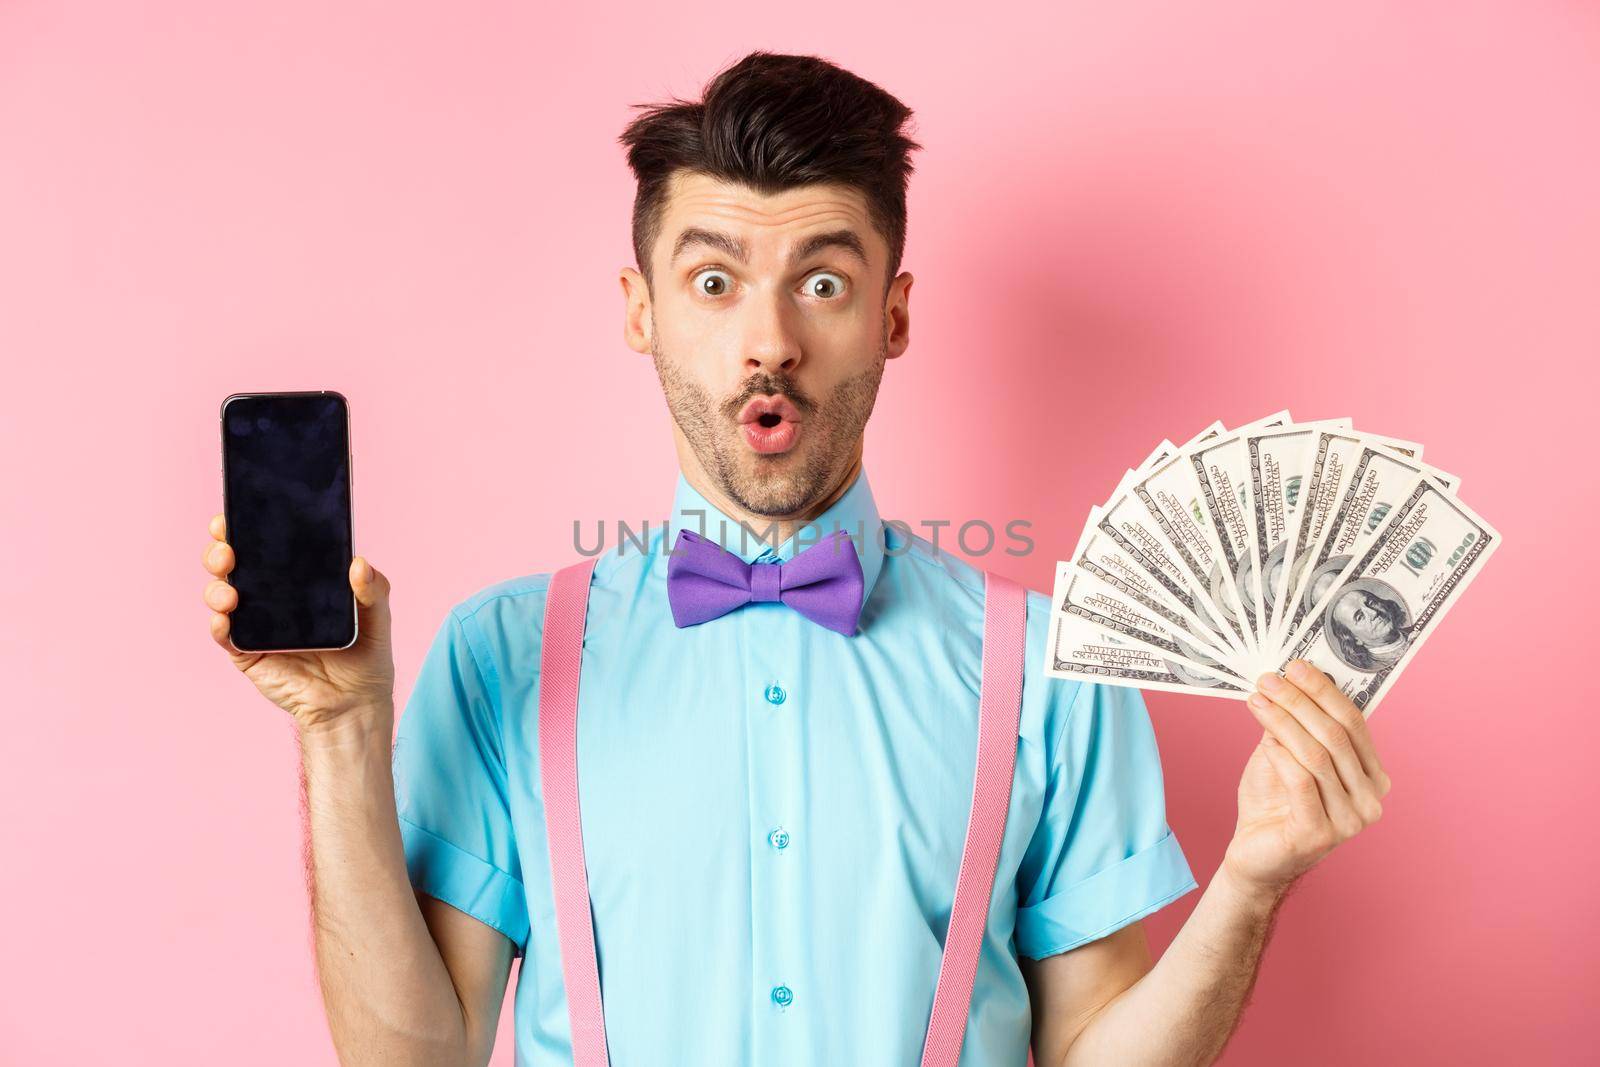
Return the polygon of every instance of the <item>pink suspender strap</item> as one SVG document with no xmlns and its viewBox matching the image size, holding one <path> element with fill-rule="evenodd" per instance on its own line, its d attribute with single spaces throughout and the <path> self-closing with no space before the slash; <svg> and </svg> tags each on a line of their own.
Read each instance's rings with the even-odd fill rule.
<svg viewBox="0 0 1600 1067">
<path fill-rule="evenodd" d="M 608 1059 L 580 819 L 576 750 L 577 704 L 582 648 L 589 588 L 597 556 L 556 571 L 549 583 L 542 635 L 539 718 L 540 769 L 562 971 L 567 995 L 575 1067 L 606 1067 Z"/>
<path fill-rule="evenodd" d="M 977 759 L 972 802 L 953 903 L 922 1060 L 923 1067 L 954 1067 L 959 1060 L 1011 794 L 1021 700 L 1026 626 L 1026 589 L 1011 580 L 986 572 Z M 539 718 L 540 767 L 563 978 L 567 992 L 575 1067 L 607 1067 L 608 1057 L 579 813 L 576 741 L 578 683 L 589 588 L 596 557 L 556 571 L 548 588 L 542 643 Z"/>
<path fill-rule="evenodd" d="M 923 1067 L 956 1067 L 960 1055 L 1012 789 L 1023 681 L 1026 622 L 1026 588 L 997 574 L 986 572 L 979 712 L 979 734 L 972 803 L 922 1061 Z"/>
</svg>

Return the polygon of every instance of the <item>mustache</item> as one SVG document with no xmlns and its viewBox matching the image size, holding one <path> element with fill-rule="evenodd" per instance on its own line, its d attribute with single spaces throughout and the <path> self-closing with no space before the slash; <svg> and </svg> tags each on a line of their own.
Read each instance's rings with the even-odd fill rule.
<svg viewBox="0 0 1600 1067">
<path fill-rule="evenodd" d="M 739 391 L 721 406 L 724 414 L 731 419 L 736 418 L 743 407 L 752 397 L 776 394 L 784 394 L 802 415 L 810 416 L 817 408 L 817 403 L 786 378 L 766 372 L 759 372 L 745 380 Z"/>
</svg>

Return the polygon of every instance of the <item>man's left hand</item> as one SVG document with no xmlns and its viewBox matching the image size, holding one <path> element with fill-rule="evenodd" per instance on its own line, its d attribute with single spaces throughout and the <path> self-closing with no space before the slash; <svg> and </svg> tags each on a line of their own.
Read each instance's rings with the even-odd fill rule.
<svg viewBox="0 0 1600 1067">
<path fill-rule="evenodd" d="M 1379 819 L 1382 799 L 1390 790 L 1390 780 L 1379 761 L 1364 715 L 1325 673 L 1298 659 L 1289 665 L 1287 680 L 1273 673 L 1263 674 L 1247 705 L 1266 731 L 1246 765 L 1239 787 L 1239 819 L 1223 863 L 1224 871 L 1246 891 L 1275 896 L 1340 843 Z"/>
</svg>

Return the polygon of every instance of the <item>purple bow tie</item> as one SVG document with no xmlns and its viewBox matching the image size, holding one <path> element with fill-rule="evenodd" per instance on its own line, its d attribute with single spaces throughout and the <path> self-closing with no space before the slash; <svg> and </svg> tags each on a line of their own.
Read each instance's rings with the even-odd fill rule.
<svg viewBox="0 0 1600 1067">
<path fill-rule="evenodd" d="M 863 597 L 864 579 L 858 555 L 848 533 L 840 529 L 786 562 L 747 562 L 716 543 L 690 531 L 680 530 L 669 558 L 667 582 L 668 599 L 676 626 L 682 628 L 714 619 L 749 602 L 781 601 L 816 623 L 847 636 L 854 635 Z"/>
</svg>

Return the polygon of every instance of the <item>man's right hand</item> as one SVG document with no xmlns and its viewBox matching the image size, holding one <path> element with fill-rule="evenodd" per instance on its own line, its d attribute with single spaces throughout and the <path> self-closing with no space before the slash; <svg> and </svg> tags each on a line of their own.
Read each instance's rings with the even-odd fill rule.
<svg viewBox="0 0 1600 1067">
<path fill-rule="evenodd" d="M 310 847 L 315 956 L 330 1028 L 341 1063 L 410 1064 L 488 1063 L 516 945 L 500 931 L 414 888 L 409 879 L 392 778 L 393 671 L 388 580 L 357 555 L 348 573 L 359 614 L 358 642 L 346 650 L 257 653 L 238 651 L 229 641 L 231 614 L 239 603 L 237 590 L 224 579 L 236 565 L 222 514 L 213 517 L 202 563 L 213 578 L 205 588 L 212 637 L 263 695 L 293 716 L 298 726 Z"/>
<path fill-rule="evenodd" d="M 229 655 L 235 666 L 272 702 L 293 715 L 301 731 L 323 729 L 349 714 L 392 708 L 394 680 L 388 580 L 359 555 L 352 560 L 348 577 L 358 605 L 358 641 L 348 649 L 322 651 L 240 652 L 229 641 L 231 613 L 238 605 L 238 592 L 224 577 L 234 569 L 235 555 L 227 542 L 224 515 L 216 514 L 210 522 L 211 539 L 203 555 L 204 568 L 214 577 L 204 588 L 204 601 L 213 611 L 210 621 L 210 635 Z"/>
</svg>

